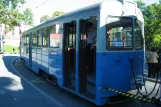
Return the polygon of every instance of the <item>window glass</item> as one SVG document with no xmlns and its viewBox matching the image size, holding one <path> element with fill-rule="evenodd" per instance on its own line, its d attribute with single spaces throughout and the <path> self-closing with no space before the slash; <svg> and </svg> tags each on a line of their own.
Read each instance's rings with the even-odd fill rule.
<svg viewBox="0 0 161 107">
<path fill-rule="evenodd" d="M 68 46 L 71 47 L 75 47 L 76 42 L 75 39 L 76 41 L 75 37 L 76 37 L 75 31 L 76 33 L 74 23 L 73 25 L 69 27 L 69 42 Z"/>
<path fill-rule="evenodd" d="M 114 18 L 114 20 L 110 19 L 112 20 L 110 22 L 112 23 L 108 23 L 106 26 L 107 32 L 107 48 L 110 49 L 131 49 L 133 45 L 132 44 L 132 19 L 128 18 Z"/>
<path fill-rule="evenodd" d="M 22 35 L 21 40 L 21 45 L 24 46 L 24 35 Z"/>
<path fill-rule="evenodd" d="M 60 46 L 60 34 L 58 28 L 59 30 L 59 26 L 53 25 L 55 26 L 51 26 L 50 29 L 50 47 L 52 47 L 59 48 Z"/>
<path fill-rule="evenodd" d="M 42 45 L 42 30 L 38 31 L 38 47 L 41 47 Z"/>
<path fill-rule="evenodd" d="M 37 46 L 37 36 L 36 31 L 35 33 L 33 33 L 32 38 L 33 42 L 32 40 L 32 46 Z"/>
<path fill-rule="evenodd" d="M 29 35 L 26 35 L 26 46 L 29 46 Z"/>
<path fill-rule="evenodd" d="M 143 39 L 142 30 L 141 30 L 143 25 L 140 21 L 136 21 L 134 29 L 135 39 L 135 48 L 138 49 L 143 49 Z"/>
<path fill-rule="evenodd" d="M 26 45 L 26 35 L 24 35 L 23 38 L 23 43 L 25 47 Z"/>
<path fill-rule="evenodd" d="M 48 29 L 43 29 L 43 47 L 48 47 L 48 37 L 49 39 L 48 33 Z"/>
</svg>

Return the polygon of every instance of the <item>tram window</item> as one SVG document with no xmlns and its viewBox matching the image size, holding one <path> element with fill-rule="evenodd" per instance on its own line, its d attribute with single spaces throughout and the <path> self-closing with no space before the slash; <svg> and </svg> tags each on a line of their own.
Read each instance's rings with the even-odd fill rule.
<svg viewBox="0 0 161 107">
<path fill-rule="evenodd" d="M 32 42 L 32 46 L 37 46 L 37 34 L 35 33 L 33 33 Z"/>
<path fill-rule="evenodd" d="M 75 39 L 76 41 L 75 37 L 76 39 L 76 23 L 74 22 L 72 22 L 69 27 L 68 30 L 69 34 L 69 38 L 68 41 L 69 39 L 68 46 L 71 47 L 75 47 L 76 43 Z"/>
<path fill-rule="evenodd" d="M 38 47 L 41 47 L 42 45 L 42 30 L 41 30 L 39 31 L 38 32 L 38 38 L 37 39 L 38 43 Z"/>
<path fill-rule="evenodd" d="M 69 35 L 69 47 L 74 47 L 75 45 L 75 40 L 76 34 L 72 33 L 74 32 L 76 31 L 73 31 L 73 32 L 70 32 Z"/>
<path fill-rule="evenodd" d="M 29 35 L 26 35 L 26 46 L 29 46 Z"/>
<path fill-rule="evenodd" d="M 59 48 L 60 44 L 60 34 L 58 28 L 59 30 L 59 25 L 53 25 L 55 26 L 51 26 L 50 29 L 50 47 Z"/>
<path fill-rule="evenodd" d="M 20 45 L 22 45 L 22 35 L 20 38 Z"/>
<path fill-rule="evenodd" d="M 43 29 L 43 47 L 48 47 L 48 36 L 49 38 L 48 33 L 48 29 Z"/>
<path fill-rule="evenodd" d="M 132 47 L 132 19 L 126 19 L 128 18 L 124 19 L 125 18 L 121 19 L 118 21 L 119 20 L 115 21 L 111 21 L 113 22 L 106 25 L 107 31 L 107 48 L 110 49 L 131 49 Z"/>
<path fill-rule="evenodd" d="M 26 46 L 26 42 L 25 35 L 23 35 L 23 46 Z"/>
<path fill-rule="evenodd" d="M 22 35 L 21 40 L 21 45 L 24 46 L 24 35 Z"/>
<path fill-rule="evenodd" d="M 135 39 L 135 48 L 138 49 L 143 49 L 143 39 L 142 30 L 141 29 L 143 25 L 140 21 L 136 21 L 134 29 Z"/>
</svg>

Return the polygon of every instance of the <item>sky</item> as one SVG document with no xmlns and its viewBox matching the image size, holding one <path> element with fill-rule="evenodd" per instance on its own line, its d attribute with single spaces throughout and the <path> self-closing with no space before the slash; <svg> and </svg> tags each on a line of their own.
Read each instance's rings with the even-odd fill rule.
<svg viewBox="0 0 161 107">
<path fill-rule="evenodd" d="M 34 15 L 34 23 L 35 25 L 39 24 L 40 20 L 40 19 L 43 15 L 47 15 L 52 16 L 52 13 L 54 13 L 54 11 L 60 11 L 69 12 L 80 8 L 86 6 L 97 3 L 105 0 L 25 0 L 26 2 L 23 7 L 25 10 L 25 8 L 29 8 L 33 10 L 32 11 Z M 160 1 L 158 0 L 141 0 L 147 4 L 157 3 Z M 130 0 L 133 1 L 135 0 Z"/>
</svg>

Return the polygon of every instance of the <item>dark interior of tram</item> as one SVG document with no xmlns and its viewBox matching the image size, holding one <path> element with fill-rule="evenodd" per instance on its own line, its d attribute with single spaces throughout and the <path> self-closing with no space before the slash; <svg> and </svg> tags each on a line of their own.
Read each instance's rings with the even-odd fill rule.
<svg viewBox="0 0 161 107">
<path fill-rule="evenodd" d="M 92 99 L 95 98 L 95 89 L 96 71 L 96 66 L 95 62 L 96 58 L 96 49 L 95 45 L 91 50 L 87 50 L 87 40 L 89 32 L 88 22 L 92 23 L 94 27 L 94 28 L 97 32 L 97 17 L 92 17 L 88 19 L 84 19 L 80 20 L 79 29 L 80 27 L 79 42 L 79 56 L 78 60 L 79 66 L 79 74 L 80 84 L 79 82 L 80 88 L 80 92 L 84 95 Z M 64 41 L 64 57 L 65 79 L 65 86 L 70 89 L 74 91 L 76 90 L 76 50 L 76 22 L 74 21 L 70 22 L 72 23 L 68 23 L 64 24 L 65 31 L 64 32 L 65 36 Z M 87 58 L 87 54 L 90 54 L 91 58 Z M 90 70 L 92 67 L 92 71 Z M 92 40 L 93 42 L 93 37 Z M 97 36 L 96 34 L 95 36 Z"/>
</svg>

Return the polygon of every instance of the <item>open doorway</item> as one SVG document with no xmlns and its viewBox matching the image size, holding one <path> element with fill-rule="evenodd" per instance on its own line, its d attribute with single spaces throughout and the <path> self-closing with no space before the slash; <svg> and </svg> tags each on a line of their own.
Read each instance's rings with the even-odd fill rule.
<svg viewBox="0 0 161 107">
<path fill-rule="evenodd" d="M 96 82 L 96 51 L 96 47 L 97 29 L 97 17 L 92 17 L 88 19 L 84 19 L 80 20 L 80 33 L 79 50 L 79 67 L 80 85 L 80 92 L 87 97 L 94 99 L 95 97 L 96 88 L 95 90 Z"/>
<path fill-rule="evenodd" d="M 75 73 L 76 75 L 75 71 L 76 73 L 76 56 L 75 58 L 76 54 L 75 56 L 76 52 L 76 22 L 74 21 L 70 23 L 65 23 L 64 26 L 64 66 L 65 70 L 64 68 L 65 74 L 64 72 L 65 78 L 65 82 L 64 80 L 65 86 L 66 87 L 70 89 L 75 91 L 76 84 L 76 80 L 75 75 L 76 77 Z"/>
</svg>

